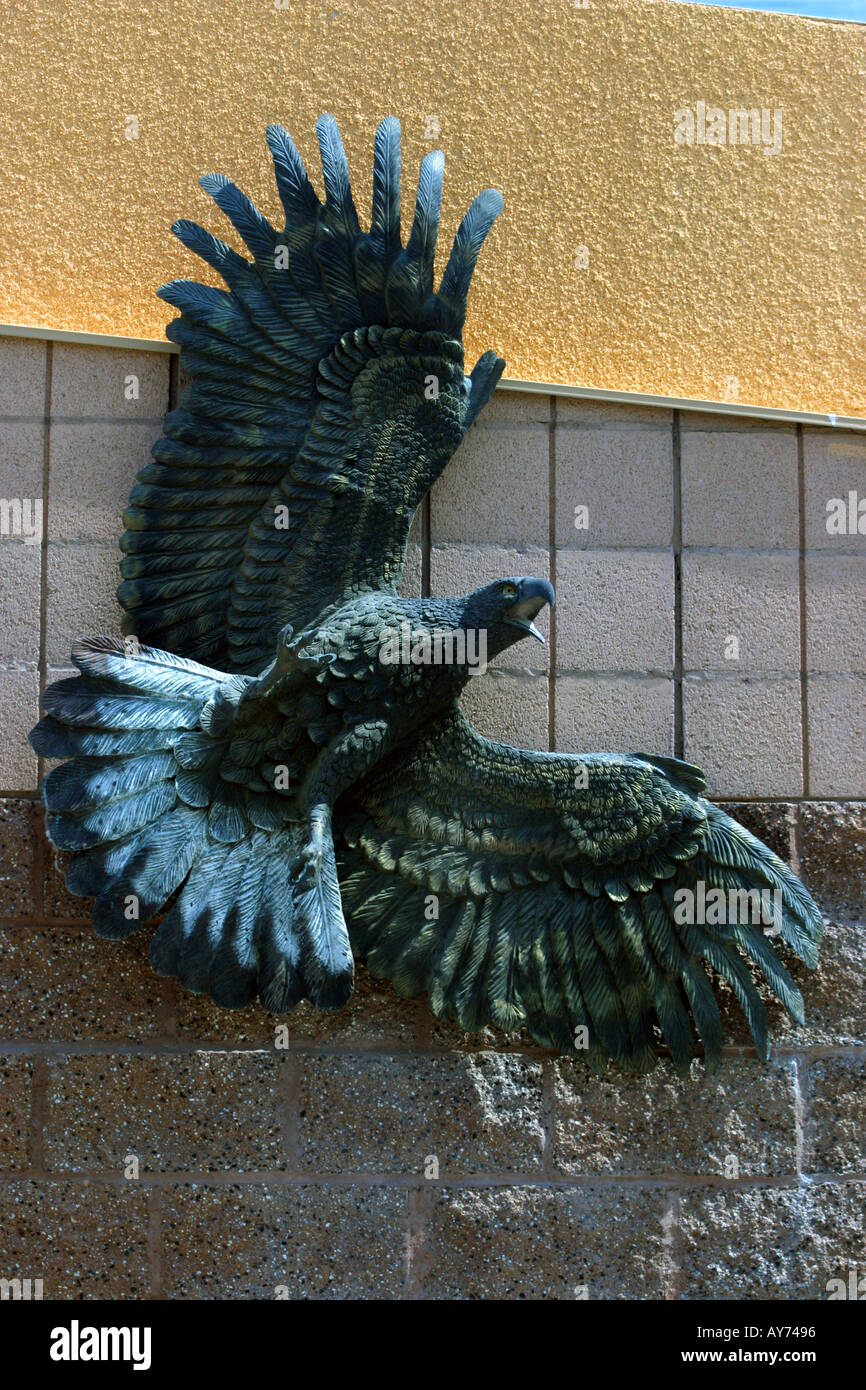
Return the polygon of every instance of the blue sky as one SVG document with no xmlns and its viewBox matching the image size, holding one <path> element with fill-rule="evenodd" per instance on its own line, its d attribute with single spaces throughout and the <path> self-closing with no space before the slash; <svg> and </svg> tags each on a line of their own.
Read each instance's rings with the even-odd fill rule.
<svg viewBox="0 0 866 1390">
<path fill-rule="evenodd" d="M 788 14 L 813 16 L 823 18 L 848 20 L 866 23 L 866 0 L 730 0 L 731 7 L 738 8 L 760 10 Z M 729 3 L 729 0 L 700 0 L 701 3 Z"/>
</svg>

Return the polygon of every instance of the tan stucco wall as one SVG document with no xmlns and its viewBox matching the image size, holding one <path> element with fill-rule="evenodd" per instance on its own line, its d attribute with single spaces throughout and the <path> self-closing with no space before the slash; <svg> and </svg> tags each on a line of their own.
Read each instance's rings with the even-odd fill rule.
<svg viewBox="0 0 866 1390">
<path fill-rule="evenodd" d="M 860 415 L 866 414 L 866 358 L 863 341 L 866 174 L 861 135 L 866 107 L 866 27 L 652 0 L 572 0 L 423 3 L 412 0 L 295 0 L 283 11 L 271 0 L 226 0 L 217 7 L 186 0 L 147 0 L 134 6 L 91 0 L 85 5 L 18 0 L 6 8 L 0 70 L 6 118 L 0 125 L 5 191 L 0 240 L 0 322 L 161 338 L 167 310 L 152 294 L 163 280 L 200 271 L 167 230 L 175 216 L 190 215 L 225 233 L 223 219 L 195 183 L 201 172 L 224 170 L 276 217 L 263 128 L 274 119 L 287 124 L 314 170 L 313 122 L 323 109 L 336 112 L 352 162 L 359 206 L 369 203 L 370 155 L 376 120 L 393 111 L 404 121 L 407 181 L 427 149 L 440 144 L 448 159 L 443 227 L 450 233 L 471 196 L 488 181 L 502 188 L 507 206 L 480 266 L 470 318 L 469 352 L 495 345 L 506 357 L 511 378 Z M 755 147 L 691 147 L 674 142 L 675 111 L 699 103 L 782 111 L 782 149 L 772 156 Z M 139 138 L 126 139 L 127 117 L 138 117 Z M 574 264 L 578 246 L 588 250 L 587 268 Z"/>
</svg>

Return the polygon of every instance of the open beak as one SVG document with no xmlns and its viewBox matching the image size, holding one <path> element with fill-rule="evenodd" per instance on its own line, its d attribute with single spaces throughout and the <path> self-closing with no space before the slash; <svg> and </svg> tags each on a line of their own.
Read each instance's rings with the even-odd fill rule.
<svg viewBox="0 0 866 1390">
<path fill-rule="evenodd" d="M 505 622 L 522 630 L 531 635 L 544 645 L 545 637 L 535 625 L 534 620 L 545 604 L 555 607 L 555 595 L 552 585 L 545 579 L 525 579 L 520 582 L 518 601 L 505 613 Z"/>
</svg>

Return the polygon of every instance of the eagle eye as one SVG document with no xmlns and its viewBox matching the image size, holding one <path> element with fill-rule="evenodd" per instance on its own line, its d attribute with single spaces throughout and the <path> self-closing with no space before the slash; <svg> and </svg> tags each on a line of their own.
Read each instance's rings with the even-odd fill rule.
<svg viewBox="0 0 866 1390">
<path fill-rule="evenodd" d="M 502 587 L 502 596 L 506 599 L 517 598 L 518 590 L 516 585 L 512 583 L 505 583 Z"/>
</svg>

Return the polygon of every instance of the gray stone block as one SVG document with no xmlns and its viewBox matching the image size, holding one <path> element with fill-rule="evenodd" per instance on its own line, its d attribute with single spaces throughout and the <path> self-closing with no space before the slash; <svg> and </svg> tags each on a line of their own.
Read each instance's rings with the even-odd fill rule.
<svg viewBox="0 0 866 1390">
<path fill-rule="evenodd" d="M 697 1060 L 689 1077 L 680 1079 L 669 1062 L 662 1062 L 649 1076 L 632 1076 L 618 1071 L 608 1077 L 593 1076 L 584 1064 L 563 1060 L 556 1064 L 555 1101 L 555 1166 L 568 1175 L 604 1174 L 630 1176 L 683 1174 L 751 1178 L 795 1173 L 796 1169 L 795 1089 L 790 1061 L 767 1066 L 754 1060 L 728 1059 L 712 1077 Z"/>
<path fill-rule="evenodd" d="M 50 665 L 67 667 L 72 643 L 77 637 L 104 635 L 117 637 L 120 633 L 121 610 L 116 598 L 116 588 L 120 581 L 118 565 L 119 555 L 116 545 L 60 543 L 48 546 L 47 613 L 47 658 Z"/>
<path fill-rule="evenodd" d="M 641 752 L 669 755 L 673 752 L 673 681 L 665 678 L 630 676 L 590 677 L 559 675 L 556 680 L 555 707 L 556 749 L 567 752 Z"/>
<path fill-rule="evenodd" d="M 116 543 L 123 529 L 122 515 L 138 470 L 151 461 L 151 447 L 158 436 L 158 427 L 148 421 L 122 423 L 85 421 L 53 424 L 51 432 L 50 457 L 50 506 L 49 523 L 51 539 L 72 540 L 99 539 Z"/>
<path fill-rule="evenodd" d="M 33 416 L 43 418 L 45 411 L 46 342 L 37 340 L 30 340 L 12 336 L 1 336 L 0 341 L 0 416 Z"/>
<path fill-rule="evenodd" d="M 36 669 L 39 661 L 40 626 L 40 596 L 42 551 L 39 546 L 0 541 L 0 574 L 2 578 L 2 602 L 0 606 L 0 665 L 19 664 Z"/>
<path fill-rule="evenodd" d="M 28 733 L 39 718 L 39 676 L 35 670 L 6 669 L 0 671 L 0 707 L 3 711 L 3 737 L 0 741 L 0 788 L 8 792 L 35 790 L 37 784 L 37 759 L 27 740 Z"/>
<path fill-rule="evenodd" d="M 524 675 L 501 671 L 495 665 L 482 675 L 471 677 L 461 696 L 461 703 L 467 716 L 479 732 L 492 739 L 528 749 L 545 750 L 549 747 L 548 726 L 548 678 L 542 674 Z"/>
<path fill-rule="evenodd" d="M 44 524 L 44 426 L 41 421 L 13 421 L 0 422 L 0 497 L 12 501 L 33 503 L 38 499 L 42 500 L 41 516 Z M 20 529 L 21 524 L 12 511 L 5 523 L 6 534 L 0 536 L 0 540 L 24 539 Z M 32 523 L 37 515 L 31 506 L 20 511 L 21 521 L 31 523 L 23 534 L 33 534 L 35 528 Z"/>
<path fill-rule="evenodd" d="M 799 597 L 799 569 L 796 555 L 774 553 L 686 552 L 682 556 L 683 662 L 685 671 L 724 671 L 729 674 L 752 672 L 800 673 Z"/>
<path fill-rule="evenodd" d="M 681 440 L 682 478 L 682 519 L 683 541 L 686 546 L 730 547 L 762 549 L 797 548 L 799 535 L 798 506 L 798 465 L 795 427 L 785 430 L 743 431 L 720 428 L 710 431 L 693 430 L 684 422 Z"/>
<path fill-rule="evenodd" d="M 557 545 L 578 548 L 615 546 L 668 546 L 672 545 L 673 507 L 673 475 L 672 436 L 669 427 L 626 428 L 612 424 L 597 427 L 556 429 L 556 535 Z M 576 508 L 588 508 L 588 516 L 576 514 Z"/>
<path fill-rule="evenodd" d="M 683 684 L 685 759 L 702 767 L 706 776 L 709 796 L 740 797 L 783 797 L 803 794 L 802 760 L 801 695 L 799 678 L 785 676 L 752 678 L 719 675 L 707 677 L 687 676 Z"/>
<path fill-rule="evenodd" d="M 810 673 L 866 674 L 866 555 L 841 555 L 809 553 L 806 557 L 806 625 L 807 668 Z"/>
<path fill-rule="evenodd" d="M 51 416 L 97 417 L 115 420 L 148 419 L 159 422 L 168 407 L 170 354 L 166 353 L 78 344 L 58 343 L 53 346 L 51 402 Z"/>
<path fill-rule="evenodd" d="M 462 541 L 476 544 L 523 545 L 546 546 L 549 535 L 549 431 L 542 426 L 486 428 L 480 424 L 472 428 L 431 493 L 431 532 L 433 541 Z"/>
<path fill-rule="evenodd" d="M 810 795 L 817 797 L 862 798 L 866 793 L 866 678 L 859 676 L 810 675 L 807 680 L 809 735 Z"/>
<path fill-rule="evenodd" d="M 803 434 L 805 497 L 805 535 L 807 548 L 866 553 L 866 436 L 861 433 L 805 428 Z M 838 514 L 844 514 L 844 531 L 840 534 L 828 527 L 828 521 Z"/>
<path fill-rule="evenodd" d="M 556 613 L 556 656 L 558 669 L 591 672 L 672 672 L 674 653 L 674 575 L 672 554 L 665 552 L 617 550 L 591 551 L 557 550 L 556 563 L 557 608 Z"/>
</svg>

